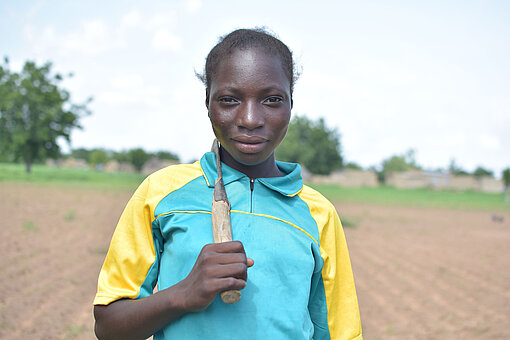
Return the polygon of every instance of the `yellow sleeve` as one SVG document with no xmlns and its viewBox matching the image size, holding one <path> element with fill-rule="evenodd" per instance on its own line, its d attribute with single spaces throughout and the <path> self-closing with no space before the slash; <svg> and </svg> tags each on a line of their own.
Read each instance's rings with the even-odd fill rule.
<svg viewBox="0 0 510 340">
<path fill-rule="evenodd" d="M 105 305 L 122 298 L 142 298 L 151 294 L 158 278 L 160 253 L 163 247 L 163 239 L 157 224 L 153 229 L 154 216 L 157 205 L 168 194 L 182 187 L 191 181 L 203 175 L 199 162 L 189 164 L 173 165 L 155 172 L 145 179 L 131 198 L 121 216 L 111 241 L 109 249 L 98 279 L 98 289 L 94 301 L 94 305 Z"/>
<path fill-rule="evenodd" d="M 139 187 L 131 198 L 121 216 L 112 238 L 109 249 L 98 279 L 98 289 L 93 305 L 105 305 L 122 298 L 136 298 L 142 295 L 147 295 L 151 294 L 157 278 L 156 246 L 154 242 L 152 227 L 151 209 L 146 200 L 150 180 L 146 179 Z"/>
<path fill-rule="evenodd" d="M 317 225 L 319 233 L 319 250 L 323 262 L 321 272 L 313 275 L 318 277 L 312 285 L 314 296 L 310 296 L 315 300 L 310 302 L 312 319 L 316 329 L 314 339 L 327 339 L 344 340 L 351 339 L 362 340 L 362 333 L 359 309 L 352 270 L 344 232 L 339 217 L 334 206 L 320 194 L 314 190 L 305 186 L 300 196 L 308 204 L 311 214 Z"/>
<path fill-rule="evenodd" d="M 322 270 L 322 276 L 325 292 L 328 315 L 327 315 L 329 331 L 331 339 L 362 339 L 362 334 L 359 310 L 353 275 L 345 237 L 341 223 L 337 213 L 331 204 L 327 220 L 320 231 L 320 236 L 319 240 L 321 253 L 324 262 Z"/>
</svg>

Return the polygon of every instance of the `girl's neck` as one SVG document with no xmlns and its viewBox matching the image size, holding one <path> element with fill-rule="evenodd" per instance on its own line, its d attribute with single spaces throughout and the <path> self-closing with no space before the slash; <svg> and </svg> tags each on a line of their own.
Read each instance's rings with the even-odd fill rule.
<svg viewBox="0 0 510 340">
<path fill-rule="evenodd" d="M 262 162 L 258 164 L 251 165 L 247 165 L 239 162 L 232 157 L 224 148 L 220 147 L 221 161 L 229 166 L 234 169 L 243 173 L 247 176 L 252 179 L 268 177 L 281 177 L 285 175 L 277 167 L 273 151 L 269 158 Z"/>
</svg>

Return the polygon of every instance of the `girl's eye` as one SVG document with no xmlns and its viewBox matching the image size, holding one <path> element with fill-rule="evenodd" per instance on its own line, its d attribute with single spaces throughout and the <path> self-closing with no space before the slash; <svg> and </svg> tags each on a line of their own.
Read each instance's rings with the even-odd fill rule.
<svg viewBox="0 0 510 340">
<path fill-rule="evenodd" d="M 276 96 L 272 96 L 267 98 L 264 100 L 264 103 L 279 103 L 283 101 L 284 100 L 280 97 Z"/>
<path fill-rule="evenodd" d="M 231 97 L 222 97 L 217 100 L 222 103 L 233 104 L 237 102 L 237 100 L 235 98 Z"/>
</svg>

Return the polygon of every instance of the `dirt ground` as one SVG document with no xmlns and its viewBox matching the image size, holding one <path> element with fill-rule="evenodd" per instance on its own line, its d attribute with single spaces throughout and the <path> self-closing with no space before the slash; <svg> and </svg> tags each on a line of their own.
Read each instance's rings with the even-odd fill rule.
<svg viewBox="0 0 510 340">
<path fill-rule="evenodd" d="M 342 217 L 355 227 L 345 227 L 357 288 L 365 339 L 510 339 L 510 228 L 510 215 L 499 213 L 505 221 L 494 221 L 492 213 L 457 210 L 424 209 L 352 204 L 342 204 L 336 206 Z M 112 232 L 120 213 L 132 193 L 125 191 L 43 186 L 23 184 L 0 183 L 0 291 L 0 339 L 94 339 L 92 305 L 98 273 L 105 255 Z"/>
</svg>

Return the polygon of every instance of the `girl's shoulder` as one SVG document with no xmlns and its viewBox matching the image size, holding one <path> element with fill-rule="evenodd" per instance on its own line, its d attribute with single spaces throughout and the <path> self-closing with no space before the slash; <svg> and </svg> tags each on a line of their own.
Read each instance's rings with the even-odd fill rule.
<svg viewBox="0 0 510 340">
<path fill-rule="evenodd" d="M 306 185 L 303 185 L 303 188 L 298 195 L 303 201 L 305 201 L 312 211 L 316 211 L 324 213 L 329 213 L 336 210 L 332 203 L 318 191 Z"/>
<path fill-rule="evenodd" d="M 164 197 L 169 193 L 182 187 L 197 178 L 203 176 L 203 172 L 198 161 L 191 164 L 182 164 L 170 165 L 151 174 L 141 183 L 135 194 L 137 194 L 146 198 Z"/>
<path fill-rule="evenodd" d="M 203 175 L 203 172 L 198 161 L 190 164 L 177 164 L 168 166 L 157 171 L 149 175 L 146 180 L 153 183 L 160 182 L 166 182 L 170 184 L 173 182 L 177 182 L 191 178 L 195 178 Z"/>
</svg>

